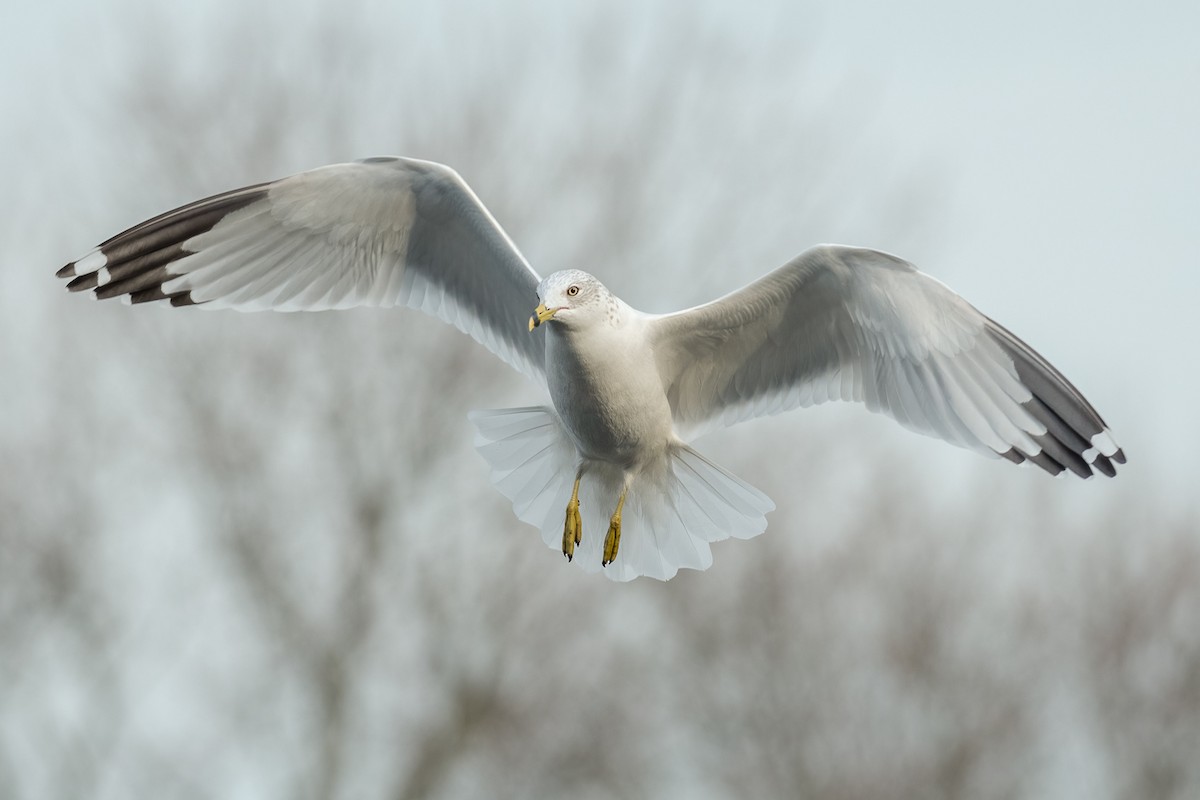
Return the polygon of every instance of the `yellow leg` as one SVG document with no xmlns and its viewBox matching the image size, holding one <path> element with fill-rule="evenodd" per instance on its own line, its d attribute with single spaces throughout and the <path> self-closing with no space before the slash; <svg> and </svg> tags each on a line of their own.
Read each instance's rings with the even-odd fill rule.
<svg viewBox="0 0 1200 800">
<path fill-rule="evenodd" d="M 578 493 L 582 475 L 580 471 L 575 480 L 572 495 L 567 507 L 562 544 L 562 550 L 568 561 L 572 560 L 575 547 L 581 540 L 581 519 L 579 511 Z"/>
<path fill-rule="evenodd" d="M 628 483 L 626 483 L 621 492 L 616 509 L 611 519 L 609 529 L 606 536 L 604 544 L 602 566 L 606 566 L 614 561 L 618 553 L 621 531 L 621 519 L 622 511 L 628 489 Z"/>
</svg>

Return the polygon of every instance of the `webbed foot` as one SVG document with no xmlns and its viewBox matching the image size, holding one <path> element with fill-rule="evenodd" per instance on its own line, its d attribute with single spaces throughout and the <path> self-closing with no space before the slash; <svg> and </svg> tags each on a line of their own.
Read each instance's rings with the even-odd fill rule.
<svg viewBox="0 0 1200 800">
<path fill-rule="evenodd" d="M 579 502 L 574 495 L 567 505 L 562 544 L 562 551 L 568 560 L 572 560 L 575 547 L 581 540 L 581 517 L 579 511 Z"/>
<path fill-rule="evenodd" d="M 614 561 L 618 553 L 621 531 L 622 511 L 628 489 L 628 477 L 620 495 L 616 509 L 611 519 L 609 528 L 605 538 L 603 551 L 602 566 L 606 566 Z"/>
<path fill-rule="evenodd" d="M 621 531 L 621 516 L 619 512 L 612 517 L 604 543 L 602 566 L 606 566 L 614 561 L 618 553 Z"/>
<path fill-rule="evenodd" d="M 571 498 L 568 504 L 566 511 L 562 544 L 562 551 L 568 562 L 572 560 L 575 547 L 581 542 L 582 529 L 581 518 L 579 510 L 578 492 L 582 473 L 579 473 L 575 480 Z"/>
</svg>

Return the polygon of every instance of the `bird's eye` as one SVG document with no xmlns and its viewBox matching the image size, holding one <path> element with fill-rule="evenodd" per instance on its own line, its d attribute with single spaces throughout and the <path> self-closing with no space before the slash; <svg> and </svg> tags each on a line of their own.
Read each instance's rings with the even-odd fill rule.
<svg viewBox="0 0 1200 800">
<path fill-rule="evenodd" d="M 575 285 L 570 285 L 566 291 L 566 295 L 573 297 L 577 295 L 580 291 L 579 286 Z"/>
</svg>

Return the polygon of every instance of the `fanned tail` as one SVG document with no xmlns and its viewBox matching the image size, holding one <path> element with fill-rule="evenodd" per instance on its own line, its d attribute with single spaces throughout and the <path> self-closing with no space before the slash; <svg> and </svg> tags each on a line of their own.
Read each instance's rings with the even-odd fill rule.
<svg viewBox="0 0 1200 800">
<path fill-rule="evenodd" d="M 548 547 L 561 548 L 563 515 L 570 493 L 578 460 L 575 450 L 556 414 L 547 407 L 523 407 L 507 409 L 471 411 L 467 417 L 476 427 L 475 447 L 492 468 L 491 480 L 498 490 L 513 503 L 513 510 L 519 519 L 539 528 Z"/>
<path fill-rule="evenodd" d="M 751 538 L 766 529 L 765 514 L 775 509 L 771 499 L 684 444 L 671 445 L 661 463 L 650 465 L 633 479 L 624 508 L 620 546 L 616 560 L 602 570 L 612 580 L 625 581 L 644 575 L 667 581 L 682 568 L 704 570 L 713 563 L 709 543 L 729 538 Z M 476 447 L 492 467 L 492 482 L 511 502 L 518 518 L 538 528 L 548 547 L 561 550 L 564 514 L 580 458 L 553 410 L 543 407 L 521 408 L 472 412 L 469 417 L 477 428 Z M 579 496 L 584 531 L 573 560 L 589 572 L 601 571 L 601 549 L 623 482 L 623 472 L 613 464 L 588 461 Z"/>
<path fill-rule="evenodd" d="M 629 495 L 634 515 L 626 514 L 620 552 L 615 562 L 606 568 L 615 580 L 628 580 L 641 575 L 669 581 L 681 568 L 703 570 L 712 565 L 710 543 L 729 538 L 748 539 L 763 532 L 767 526 L 766 514 L 775 508 L 774 503 L 764 494 L 685 445 L 678 444 L 669 448 L 664 465 L 644 472 L 635 479 Z"/>
</svg>

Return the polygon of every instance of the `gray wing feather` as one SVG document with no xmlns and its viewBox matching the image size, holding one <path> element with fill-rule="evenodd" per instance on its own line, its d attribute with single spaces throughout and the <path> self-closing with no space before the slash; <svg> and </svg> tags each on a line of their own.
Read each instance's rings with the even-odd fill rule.
<svg viewBox="0 0 1200 800">
<path fill-rule="evenodd" d="M 453 170 L 431 162 L 385 157 L 328 166 L 201 200 L 155 218 L 123 232 L 59 271 L 72 291 L 91 290 L 97 298 L 122 297 L 134 303 L 164 301 L 173 304 L 249 310 L 324 310 L 360 306 L 416 308 L 457 326 L 524 373 L 540 381 L 544 373 L 544 337 L 527 335 L 526 321 L 535 302 L 538 277 L 481 202 Z"/>
<path fill-rule="evenodd" d="M 1019 463 L 1028 460 L 1056 475 L 1066 469 L 1086 478 L 1096 471 L 1112 476 L 1125 458 L 1103 420 L 1073 385 L 1031 348 L 943 285 L 899 258 L 874 250 L 827 245 L 813 248 L 764 278 L 724 298 L 690 310 L 653 318 L 650 325 L 659 368 L 677 426 L 692 435 L 754 417 L 833 400 L 860 402 L 873 412 L 885 413 L 910 429 Z"/>
</svg>

